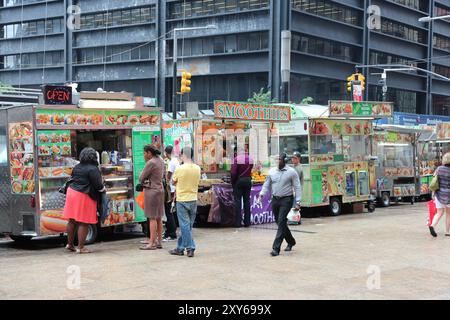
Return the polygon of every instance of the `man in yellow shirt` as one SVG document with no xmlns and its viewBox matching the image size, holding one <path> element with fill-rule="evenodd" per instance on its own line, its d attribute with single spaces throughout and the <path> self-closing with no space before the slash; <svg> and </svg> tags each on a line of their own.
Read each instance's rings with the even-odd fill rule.
<svg viewBox="0 0 450 320">
<path fill-rule="evenodd" d="M 176 169 L 172 178 L 173 183 L 176 187 L 176 199 L 177 215 L 179 222 L 181 233 L 180 237 L 178 239 L 178 244 L 176 249 L 170 251 L 170 254 L 180 256 L 184 255 L 186 249 L 188 257 L 194 257 L 194 253 L 196 246 L 192 234 L 192 230 L 195 220 L 197 211 L 198 188 L 201 175 L 201 170 L 199 166 L 193 163 L 193 148 L 187 147 L 181 151 L 181 157 L 183 164 Z"/>
</svg>

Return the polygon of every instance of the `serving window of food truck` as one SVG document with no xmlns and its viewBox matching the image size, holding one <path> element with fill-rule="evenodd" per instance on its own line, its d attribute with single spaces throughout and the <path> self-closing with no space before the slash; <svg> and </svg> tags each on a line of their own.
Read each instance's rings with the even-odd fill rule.
<svg viewBox="0 0 450 320">
<path fill-rule="evenodd" d="M 384 206 L 389 206 L 391 198 L 401 199 L 414 203 L 414 198 L 420 195 L 420 169 L 419 162 L 415 160 L 417 153 L 417 144 L 422 130 L 398 126 L 387 126 L 383 125 L 378 128 L 374 138 L 373 150 L 378 159 L 377 172 L 377 196 L 380 203 Z"/>
<path fill-rule="evenodd" d="M 77 164 L 81 150 L 86 147 L 92 147 L 97 151 L 100 168 L 107 189 L 108 205 L 108 215 L 102 226 L 107 227 L 147 221 L 141 208 L 135 205 L 135 196 L 134 187 L 145 164 L 143 157 L 143 148 L 145 144 L 154 144 L 161 148 L 160 109 L 136 107 L 131 94 L 127 101 L 105 100 L 117 95 L 124 97 L 123 93 L 117 94 L 109 93 L 108 97 L 95 93 L 90 93 L 91 99 L 80 99 L 80 105 L 41 105 L 28 109 L 27 116 L 31 121 L 11 125 L 10 131 L 11 147 L 9 151 L 11 162 L 11 188 L 13 195 L 28 194 L 33 196 L 35 209 L 29 208 L 30 214 L 34 215 L 35 227 L 31 230 L 20 230 L 17 226 L 12 234 L 23 235 L 24 231 L 33 236 L 54 235 L 64 233 L 66 224 L 62 214 L 66 198 L 59 190 L 71 176 L 73 167 Z M 96 236 L 96 230 L 92 230 L 92 236 Z"/>
</svg>

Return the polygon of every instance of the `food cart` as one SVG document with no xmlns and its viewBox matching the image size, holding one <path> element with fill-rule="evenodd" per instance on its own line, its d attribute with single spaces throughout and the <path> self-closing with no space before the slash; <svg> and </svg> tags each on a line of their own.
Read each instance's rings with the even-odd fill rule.
<svg viewBox="0 0 450 320">
<path fill-rule="evenodd" d="M 7 196 L 1 203 L 1 215 L 10 219 L 0 232 L 10 233 L 13 239 L 30 239 L 34 237 L 64 234 L 66 230 L 66 223 L 62 214 L 66 198 L 59 190 L 69 178 L 82 149 L 86 147 L 92 147 L 97 151 L 109 203 L 107 217 L 102 226 L 90 226 L 87 242 L 94 242 L 99 227 L 114 227 L 147 221 L 141 207 L 135 205 L 135 196 L 134 187 L 145 164 L 143 153 L 143 145 L 152 143 L 161 147 L 161 112 L 156 108 L 145 108 L 137 105 L 132 94 L 124 93 L 81 93 L 79 104 L 51 105 L 21 106 L 0 110 L 1 118 L 7 120 L 7 127 L 3 122 L 3 129 L 6 133 L 6 138 L 2 146 L 2 152 L 6 151 L 9 162 L 7 175 L 2 174 L 2 184 L 8 188 L 3 194 Z"/>
<path fill-rule="evenodd" d="M 415 198 L 421 196 L 421 188 L 425 189 L 427 185 L 421 185 L 421 163 L 418 157 L 418 146 L 421 135 L 427 132 L 423 129 L 394 125 L 382 125 L 376 127 L 373 139 L 373 152 L 377 159 L 376 171 L 377 177 L 377 198 L 380 204 L 385 207 L 390 206 L 392 199 L 405 201 L 414 204 Z M 422 171 L 422 174 L 428 174 L 428 171 Z"/>
<path fill-rule="evenodd" d="M 370 142 L 373 134 L 372 123 L 375 118 L 387 117 L 392 114 L 392 103 L 330 101 L 328 108 L 323 107 L 291 106 L 299 116 L 288 125 L 293 129 L 287 131 L 284 124 L 277 126 L 280 137 L 280 152 L 300 151 L 302 155 L 302 168 L 304 176 L 302 207 L 311 208 L 328 206 L 331 215 L 340 215 L 344 204 L 360 204 L 353 207 L 355 211 L 362 211 L 361 205 L 365 203 L 370 212 L 376 210 L 371 197 L 376 188 L 376 180 L 374 163 L 370 154 L 371 147 Z"/>
<path fill-rule="evenodd" d="M 290 108 L 271 105 L 260 105 L 242 102 L 216 101 L 214 113 L 209 115 L 201 115 L 197 118 L 183 119 L 165 122 L 163 128 L 164 144 L 174 146 L 176 152 L 181 149 L 183 145 L 188 145 L 194 148 L 195 162 L 201 166 L 203 177 L 200 182 L 199 199 L 198 197 L 199 210 L 198 218 L 200 222 L 216 224 L 223 226 L 232 226 L 234 222 L 234 200 L 232 188 L 230 181 L 230 171 L 236 148 L 240 153 L 247 145 L 250 154 L 255 162 L 255 168 L 252 176 L 253 186 L 251 193 L 252 209 L 251 224 L 273 223 L 274 219 L 269 203 L 269 197 L 264 198 L 261 205 L 255 200 L 260 192 L 271 163 L 270 158 L 272 154 L 278 155 L 278 147 L 271 145 L 270 137 L 273 123 L 278 122 L 290 122 Z M 188 136 L 191 129 L 192 135 Z M 275 154 L 271 150 L 276 150 Z M 187 143 L 189 139 L 191 143 Z"/>
</svg>

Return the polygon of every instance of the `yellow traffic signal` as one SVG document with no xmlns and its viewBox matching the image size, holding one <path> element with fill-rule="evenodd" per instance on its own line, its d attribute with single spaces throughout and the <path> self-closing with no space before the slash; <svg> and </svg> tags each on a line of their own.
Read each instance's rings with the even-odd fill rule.
<svg viewBox="0 0 450 320">
<path fill-rule="evenodd" d="M 361 81 L 361 85 L 363 92 L 365 89 L 365 80 L 366 80 L 363 74 L 359 74 L 359 78 L 358 76 L 360 83 Z"/>
<path fill-rule="evenodd" d="M 182 74 L 181 87 L 181 94 L 183 94 L 190 93 L 191 91 L 191 87 L 190 87 L 192 82 L 190 79 L 192 78 L 192 74 L 187 72 L 183 72 Z"/>
<path fill-rule="evenodd" d="M 352 74 L 351 76 L 347 78 L 347 90 L 348 92 L 352 92 L 352 89 L 353 81 L 355 81 L 355 74 Z"/>
</svg>

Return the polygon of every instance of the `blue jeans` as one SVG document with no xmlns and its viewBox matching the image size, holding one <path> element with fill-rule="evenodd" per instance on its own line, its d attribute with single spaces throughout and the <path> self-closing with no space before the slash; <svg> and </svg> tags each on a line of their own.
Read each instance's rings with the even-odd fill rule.
<svg viewBox="0 0 450 320">
<path fill-rule="evenodd" d="M 197 210 L 197 201 L 193 201 L 189 202 L 176 202 L 177 210 L 177 215 L 181 232 L 178 242 L 177 248 L 179 251 L 183 251 L 186 249 L 191 250 L 189 249 L 195 250 L 196 246 L 192 234 L 192 229 L 196 218 Z"/>
</svg>

